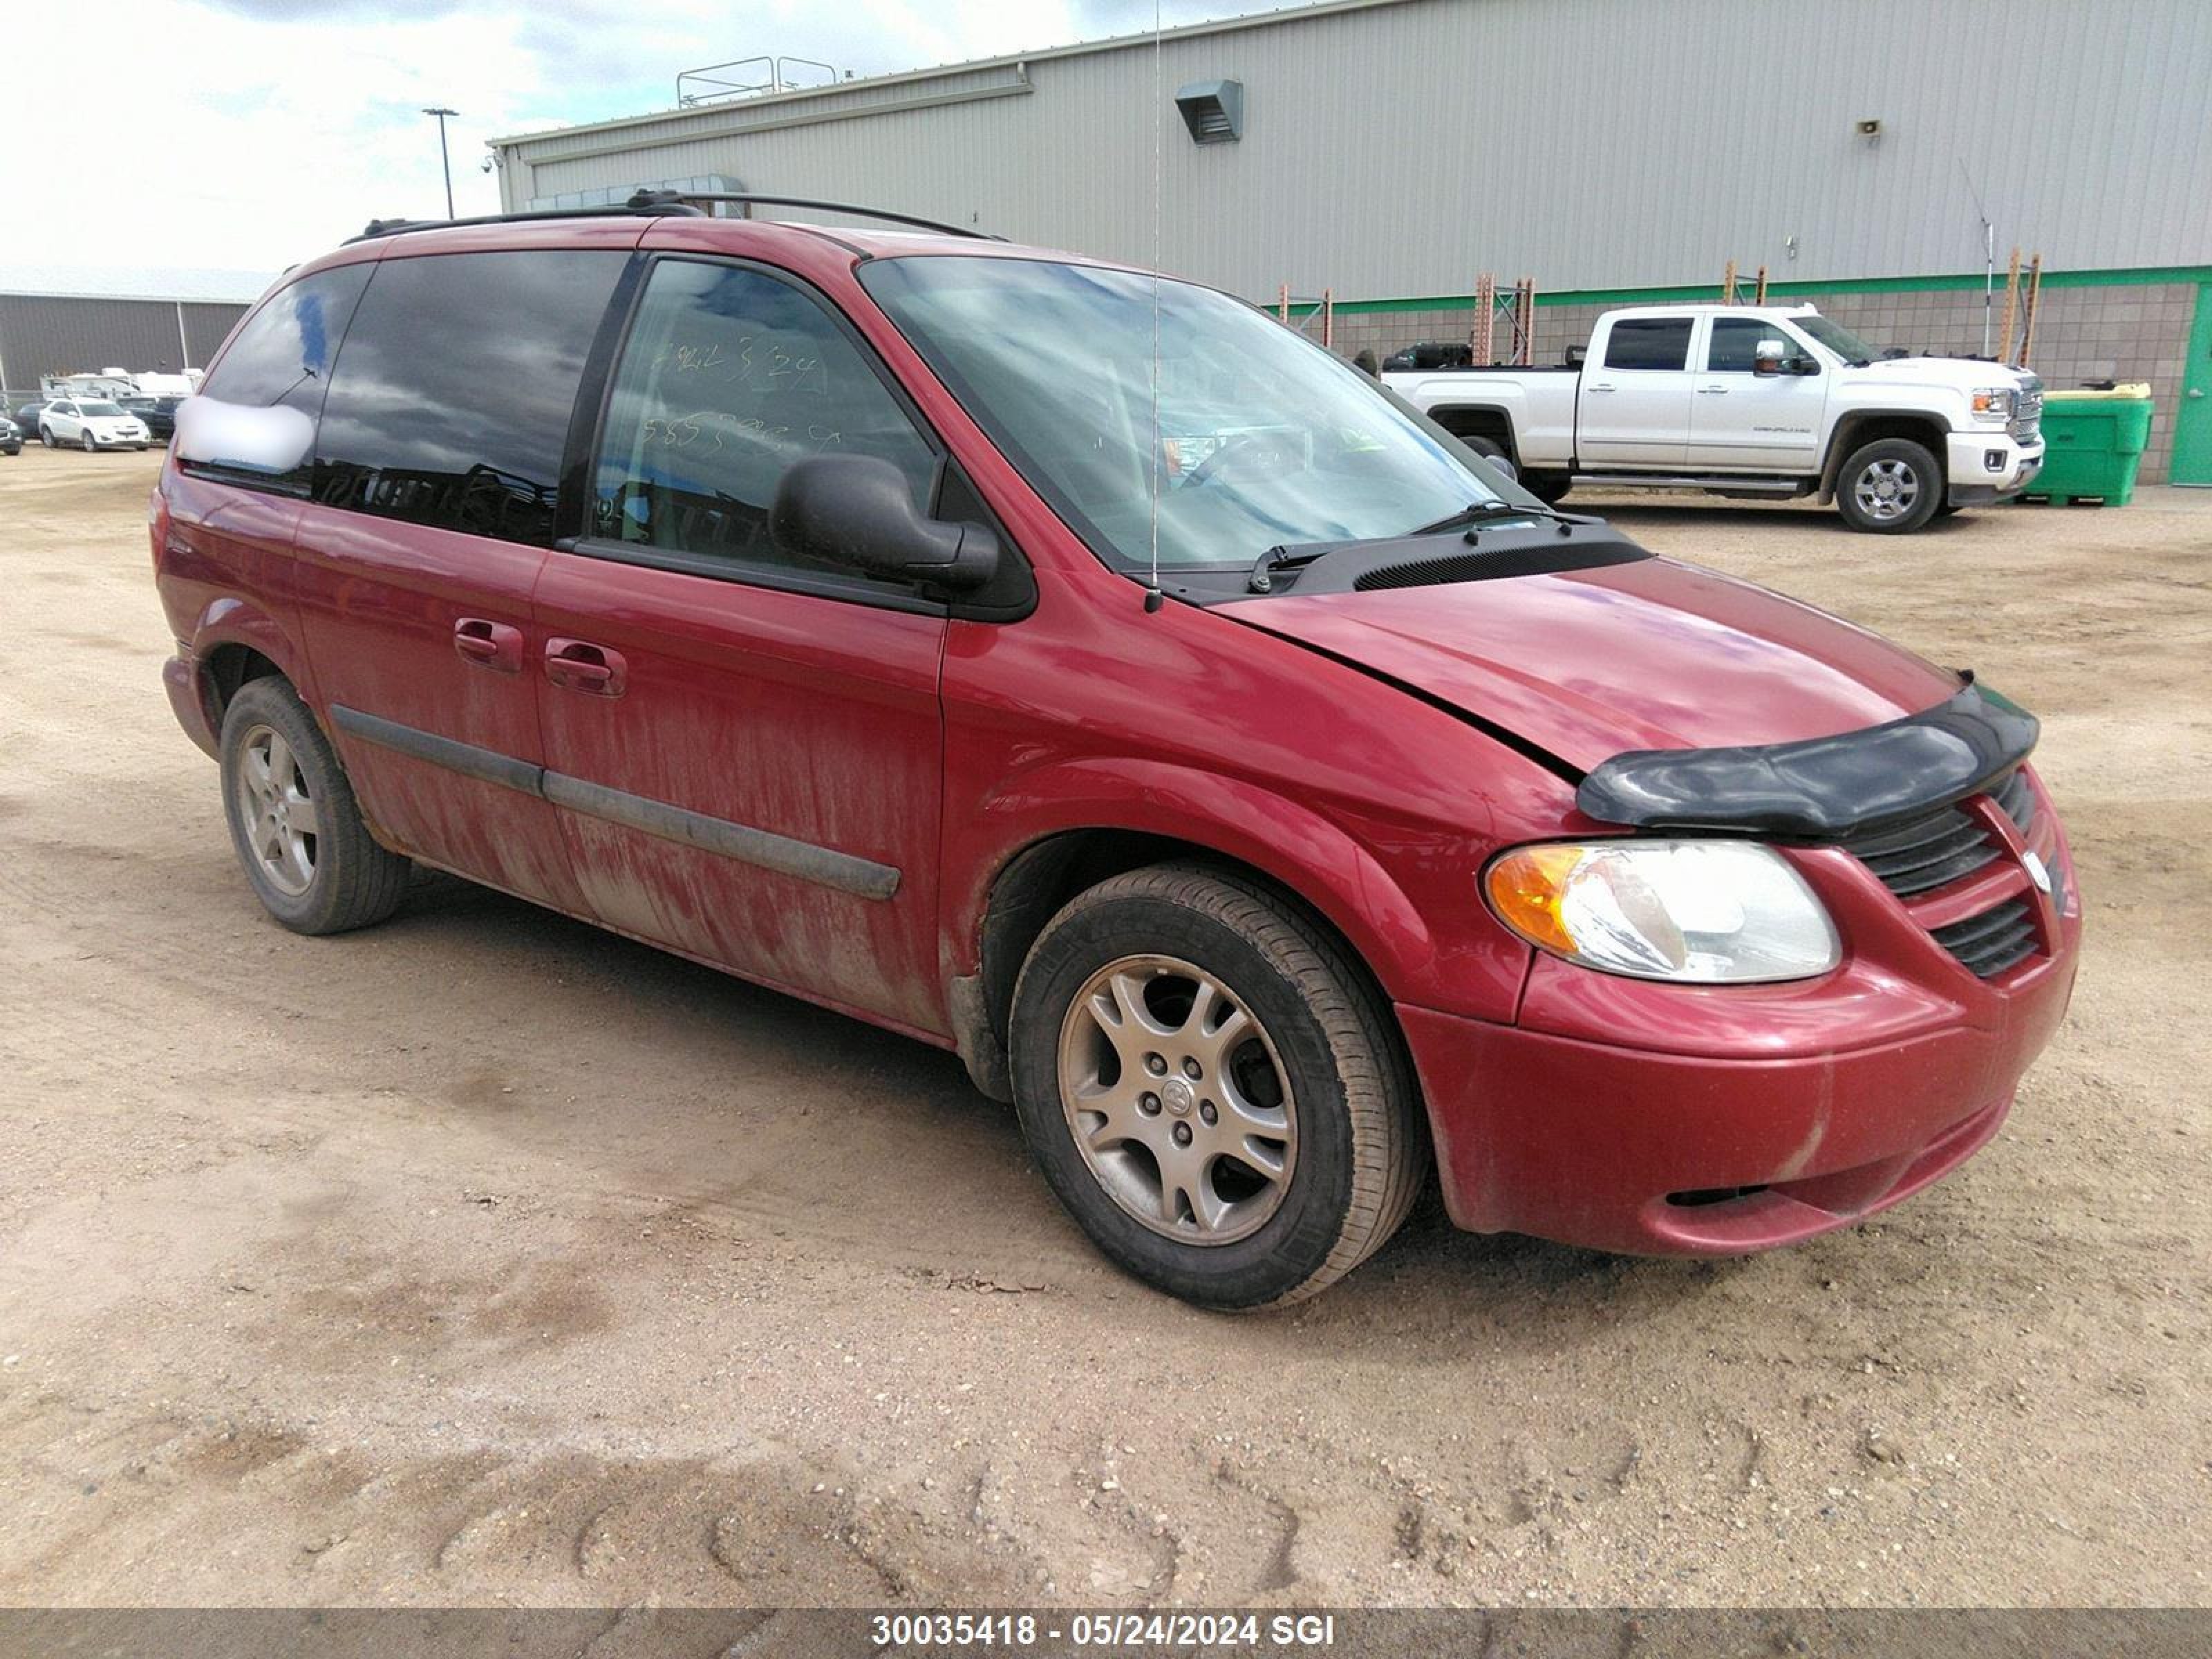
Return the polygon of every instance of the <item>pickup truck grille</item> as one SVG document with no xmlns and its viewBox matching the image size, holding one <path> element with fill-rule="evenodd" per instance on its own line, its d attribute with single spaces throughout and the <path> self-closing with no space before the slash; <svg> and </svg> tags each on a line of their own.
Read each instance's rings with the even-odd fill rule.
<svg viewBox="0 0 2212 1659">
<path fill-rule="evenodd" d="M 1948 885 L 1980 870 L 2003 855 L 2004 848 L 1974 815 L 1960 805 L 1949 805 L 1890 829 L 1848 839 L 1841 844 L 1900 898 L 1910 899 Z M 2013 897 L 1958 922 L 1930 930 L 1935 939 L 1978 978 L 1995 978 L 2034 953 L 2039 942 L 2033 908 L 2027 897 Z M 2027 839 L 2033 839 L 2037 811 L 2036 799 L 2024 770 L 2015 769 L 1988 793 Z"/>
<path fill-rule="evenodd" d="M 2032 442 L 2039 436 L 2039 425 L 2045 397 L 2040 384 L 2037 381 L 2022 389 L 2016 398 L 2014 415 L 2008 425 L 2008 434 L 2017 442 Z"/>
</svg>

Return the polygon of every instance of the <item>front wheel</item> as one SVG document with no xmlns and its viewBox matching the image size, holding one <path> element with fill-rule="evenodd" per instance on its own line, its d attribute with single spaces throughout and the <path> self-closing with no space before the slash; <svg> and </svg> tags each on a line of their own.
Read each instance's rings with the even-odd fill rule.
<svg viewBox="0 0 2212 1659">
<path fill-rule="evenodd" d="M 1429 1152 L 1407 1065 L 1382 1009 L 1339 945 L 1290 904 L 1239 876 L 1192 865 L 1158 865 L 1112 878 L 1077 896 L 1048 924 L 1019 975 L 1011 1024 L 1014 1087 L 1025 1139 L 1053 1190 L 1102 1252 L 1139 1279 L 1200 1306 L 1243 1310 L 1299 1300 L 1334 1282 L 1379 1248 L 1403 1221 L 1428 1168 Z"/>
<path fill-rule="evenodd" d="M 94 437 L 88 428 L 81 432 L 79 442 L 83 452 L 88 453 L 95 453 L 97 445 Z"/>
<path fill-rule="evenodd" d="M 1835 498 L 1839 514 L 1851 529 L 1871 533 L 1899 534 L 1914 532 L 1927 524 L 1943 503 L 1945 480 L 1934 454 L 1921 444 L 1898 437 L 1869 442 L 1852 453 L 1841 469 Z"/>
<path fill-rule="evenodd" d="M 367 926 L 388 917 L 403 896 L 410 869 L 408 861 L 381 847 L 368 834 L 343 771 L 319 729 L 289 684 L 266 677 L 249 683 L 233 698 L 223 720 L 220 748 L 225 806 L 235 851 L 255 894 L 275 920 L 297 933 L 324 935 Z"/>
</svg>

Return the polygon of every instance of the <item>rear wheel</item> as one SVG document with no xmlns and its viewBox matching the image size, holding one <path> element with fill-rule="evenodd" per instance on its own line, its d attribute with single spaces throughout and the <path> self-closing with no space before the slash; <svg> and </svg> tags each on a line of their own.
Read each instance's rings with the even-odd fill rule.
<svg viewBox="0 0 2212 1659">
<path fill-rule="evenodd" d="M 1015 1091 L 1026 1140 L 1054 1193 L 1106 1255 L 1152 1285 L 1202 1306 L 1245 1310 L 1303 1299 L 1351 1271 L 1401 1224 L 1429 1165 L 1414 1087 L 1385 1016 L 1340 947 L 1291 905 L 1243 878 L 1194 866 L 1164 864 L 1115 878 L 1076 897 L 1049 922 L 1022 968 L 1010 1024 Z"/>
<path fill-rule="evenodd" d="M 1887 438 L 1868 443 L 1849 456 L 1838 477 L 1836 501 L 1839 514 L 1852 529 L 1872 533 L 1910 533 L 1924 526 L 1942 504 L 1945 482 L 1934 454 L 1923 446 L 1907 439 Z"/>
<path fill-rule="evenodd" d="M 332 933 L 370 925 L 389 915 L 403 896 L 410 868 L 408 861 L 380 847 L 368 834 L 343 771 L 321 732 L 290 687 L 279 678 L 265 678 L 250 682 L 234 697 L 224 716 L 220 748 L 225 804 L 235 852 L 257 896 L 276 921 L 307 935 Z"/>
<path fill-rule="evenodd" d="M 1568 473 L 1537 471 L 1524 474 L 1520 480 L 1522 486 L 1547 505 L 1555 505 L 1567 495 L 1571 487 L 1571 477 Z"/>
</svg>

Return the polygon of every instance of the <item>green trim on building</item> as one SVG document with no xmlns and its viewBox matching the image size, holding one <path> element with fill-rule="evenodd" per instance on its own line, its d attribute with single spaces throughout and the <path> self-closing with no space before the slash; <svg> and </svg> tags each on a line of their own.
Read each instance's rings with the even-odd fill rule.
<svg viewBox="0 0 2212 1659">
<path fill-rule="evenodd" d="M 1769 282 L 1769 299 L 1820 295 L 1981 291 L 1986 280 L 1983 272 L 1914 277 L 1848 278 Z M 2045 271 L 2042 284 L 2051 289 L 2130 287 L 2159 284 L 2212 283 L 2212 265 Z M 1720 295 L 1718 283 L 1637 289 L 1567 290 L 1537 293 L 1538 306 L 1717 303 Z M 1337 301 L 1335 313 L 1348 314 L 1473 308 L 1475 296 L 1469 295 Z M 1294 303 L 1290 309 L 1294 317 L 1309 318 L 1319 314 L 1319 301 Z"/>
</svg>

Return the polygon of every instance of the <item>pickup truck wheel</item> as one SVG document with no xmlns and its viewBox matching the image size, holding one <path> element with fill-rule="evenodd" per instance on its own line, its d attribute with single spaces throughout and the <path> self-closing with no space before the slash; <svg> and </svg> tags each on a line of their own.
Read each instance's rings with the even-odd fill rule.
<svg viewBox="0 0 2212 1659">
<path fill-rule="evenodd" d="M 1568 495 L 1571 487 L 1571 476 L 1562 472 L 1533 471 L 1522 476 L 1519 481 L 1522 487 L 1548 506 L 1556 505 Z"/>
<path fill-rule="evenodd" d="M 233 698 L 223 720 L 220 747 L 225 806 L 235 850 L 256 896 L 276 921 L 295 932 L 315 935 L 348 931 L 384 920 L 398 905 L 409 879 L 410 862 L 376 844 L 362 820 L 349 783 L 321 732 L 292 690 L 280 679 L 264 678 L 250 682 Z"/>
<path fill-rule="evenodd" d="M 1048 924 L 1020 972 L 1011 1019 L 1012 1076 L 1024 1135 L 1052 1189 L 1101 1250 L 1133 1275 L 1193 1304 L 1224 1310 L 1255 1309 L 1303 1299 L 1343 1276 L 1382 1245 L 1403 1221 L 1428 1168 L 1429 1151 L 1408 1067 L 1379 1007 L 1336 944 L 1282 900 L 1232 874 L 1190 865 L 1161 865 L 1114 878 L 1078 896 Z"/>
<path fill-rule="evenodd" d="M 1925 526 L 1943 503 L 1944 481 L 1936 458 L 1925 447 L 1909 440 L 1888 437 L 1864 445 L 1848 458 L 1838 477 L 1836 501 L 1840 515 L 1851 529 L 1874 533 L 1910 533 Z"/>
</svg>

